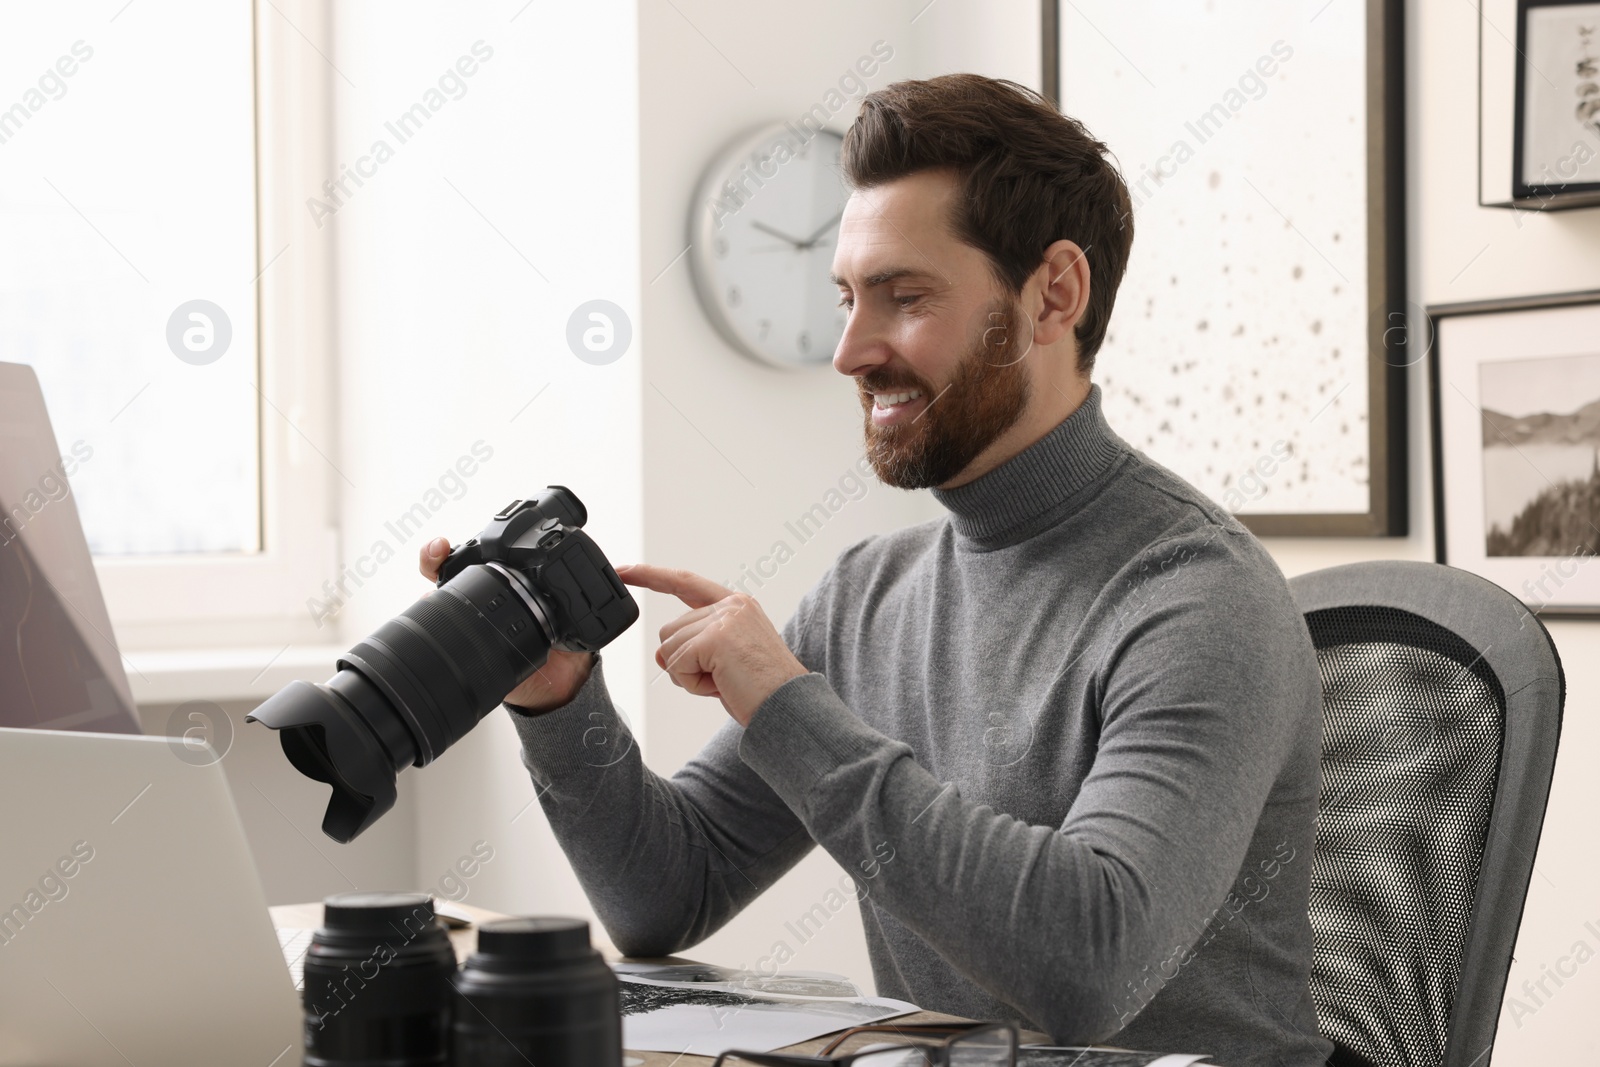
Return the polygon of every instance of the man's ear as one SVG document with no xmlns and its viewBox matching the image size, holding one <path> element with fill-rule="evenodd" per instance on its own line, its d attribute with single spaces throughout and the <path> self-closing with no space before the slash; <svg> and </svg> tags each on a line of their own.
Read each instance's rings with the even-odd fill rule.
<svg viewBox="0 0 1600 1067">
<path fill-rule="evenodd" d="M 1053 344 L 1069 334 L 1086 313 L 1091 285 L 1090 269 L 1084 250 L 1071 240 L 1059 239 L 1045 250 L 1042 262 L 1030 283 L 1042 296 L 1041 306 L 1034 324 L 1034 340 L 1041 345 Z"/>
</svg>

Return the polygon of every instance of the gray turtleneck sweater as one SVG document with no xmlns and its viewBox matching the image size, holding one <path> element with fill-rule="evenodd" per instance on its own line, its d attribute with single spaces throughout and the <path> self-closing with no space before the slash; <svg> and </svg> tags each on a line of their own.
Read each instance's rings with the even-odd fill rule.
<svg viewBox="0 0 1600 1067">
<path fill-rule="evenodd" d="M 1307 900 L 1318 786 L 1321 712 L 1316 654 L 1281 573 L 1260 543 L 1219 505 L 1121 440 L 1104 422 L 1098 385 L 1076 411 L 1013 459 L 957 489 L 932 491 L 949 515 L 850 545 L 806 595 L 783 629 L 786 642 L 810 672 L 786 682 L 763 703 L 746 729 L 731 720 L 671 779 L 648 770 L 608 695 L 601 661 L 572 703 L 543 717 L 512 713 L 544 811 L 611 939 L 625 953 L 647 956 L 682 952 L 717 929 L 818 844 L 854 876 L 855 889 L 815 908 L 816 922 L 858 898 L 878 993 L 968 1017 L 1018 1020 L 1061 1041 L 1204 1053 L 1230 1067 L 1321 1064 L 1332 1047 L 1319 1035 L 1306 981 L 1312 955 Z"/>
</svg>

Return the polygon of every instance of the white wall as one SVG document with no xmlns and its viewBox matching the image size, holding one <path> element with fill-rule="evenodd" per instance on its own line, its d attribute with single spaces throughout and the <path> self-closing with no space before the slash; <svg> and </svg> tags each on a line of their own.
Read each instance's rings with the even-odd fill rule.
<svg viewBox="0 0 1600 1067">
<path fill-rule="evenodd" d="M 603 367 L 580 362 L 566 346 L 566 321 L 580 303 L 604 297 L 636 316 L 638 304 L 638 93 L 633 4 L 613 0 L 579 5 L 345 3 L 336 8 L 331 58 L 341 72 L 335 158 L 353 164 L 384 137 L 396 151 L 320 231 L 338 242 L 344 555 L 355 560 L 381 540 L 397 552 L 354 594 L 339 621 L 344 643 L 366 634 L 427 587 L 415 568 L 418 548 L 433 533 L 458 542 L 481 528 L 505 503 L 556 482 L 574 487 L 591 512 L 590 531 L 616 560 L 640 555 L 640 464 L 639 365 L 636 353 Z M 482 839 L 496 855 L 469 884 L 467 900 L 504 911 L 589 914 L 587 907 L 538 810 L 510 723 L 499 711 L 429 768 L 402 774 L 399 787 L 415 804 L 414 883 L 434 889 L 445 871 Z M 480 40 L 490 49 L 459 100 L 449 100 L 403 145 L 387 128 Z M 421 501 L 451 466 L 481 439 L 494 453 L 430 519 L 428 532 L 399 538 L 385 524 Z M 640 629 L 621 639 L 611 679 L 622 701 L 638 705 Z"/>
</svg>

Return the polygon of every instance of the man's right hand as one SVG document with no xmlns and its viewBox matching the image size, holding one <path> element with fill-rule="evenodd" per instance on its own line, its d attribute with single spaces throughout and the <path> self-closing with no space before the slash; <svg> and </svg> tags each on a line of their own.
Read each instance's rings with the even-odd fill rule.
<svg viewBox="0 0 1600 1067">
<path fill-rule="evenodd" d="M 551 648 L 546 663 L 504 698 L 506 702 L 536 713 L 552 711 L 569 703 L 588 679 L 593 663 L 593 654 L 588 652 L 571 652 Z M 419 564 L 421 572 L 431 582 L 437 583 L 440 567 L 451 549 L 448 541 L 440 536 L 425 544 L 421 550 Z"/>
</svg>

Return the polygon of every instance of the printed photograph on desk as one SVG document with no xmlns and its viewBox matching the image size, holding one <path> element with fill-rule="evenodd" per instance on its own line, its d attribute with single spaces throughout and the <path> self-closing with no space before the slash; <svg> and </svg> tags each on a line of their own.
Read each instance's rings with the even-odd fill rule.
<svg viewBox="0 0 1600 1067">
<path fill-rule="evenodd" d="M 1593 564 L 1600 547 L 1600 293 L 1558 297 L 1445 306 L 1430 311 L 1434 324 L 1431 374 L 1434 432 L 1436 537 L 1438 560 L 1479 573 L 1521 597 L 1533 614 L 1600 615 L 1600 567 Z"/>
<path fill-rule="evenodd" d="M 1024 1046 L 1018 1049 L 1016 1067 L 1214 1067 L 1207 1060 L 1205 1055 L 1174 1053 L 1160 1053 L 1106 1048 L 1064 1047 L 1032 1047 Z"/>
<path fill-rule="evenodd" d="M 846 977 L 818 972 L 790 973 L 775 976 L 705 965 L 641 965 L 622 963 L 612 965 L 621 980 L 622 1043 L 627 1049 L 714 1056 L 730 1049 L 769 1051 L 854 1026 L 883 1021 L 920 1010 L 914 1004 L 889 998 L 863 997 Z"/>
<path fill-rule="evenodd" d="M 653 963 L 630 961 L 619 961 L 611 965 L 618 974 L 653 983 L 694 984 L 702 987 L 715 986 L 738 992 L 773 993 L 798 996 L 855 998 L 862 996 L 859 988 L 845 976 L 823 972 L 799 971 L 766 975 L 755 971 L 694 962 L 674 963 Z"/>
</svg>

